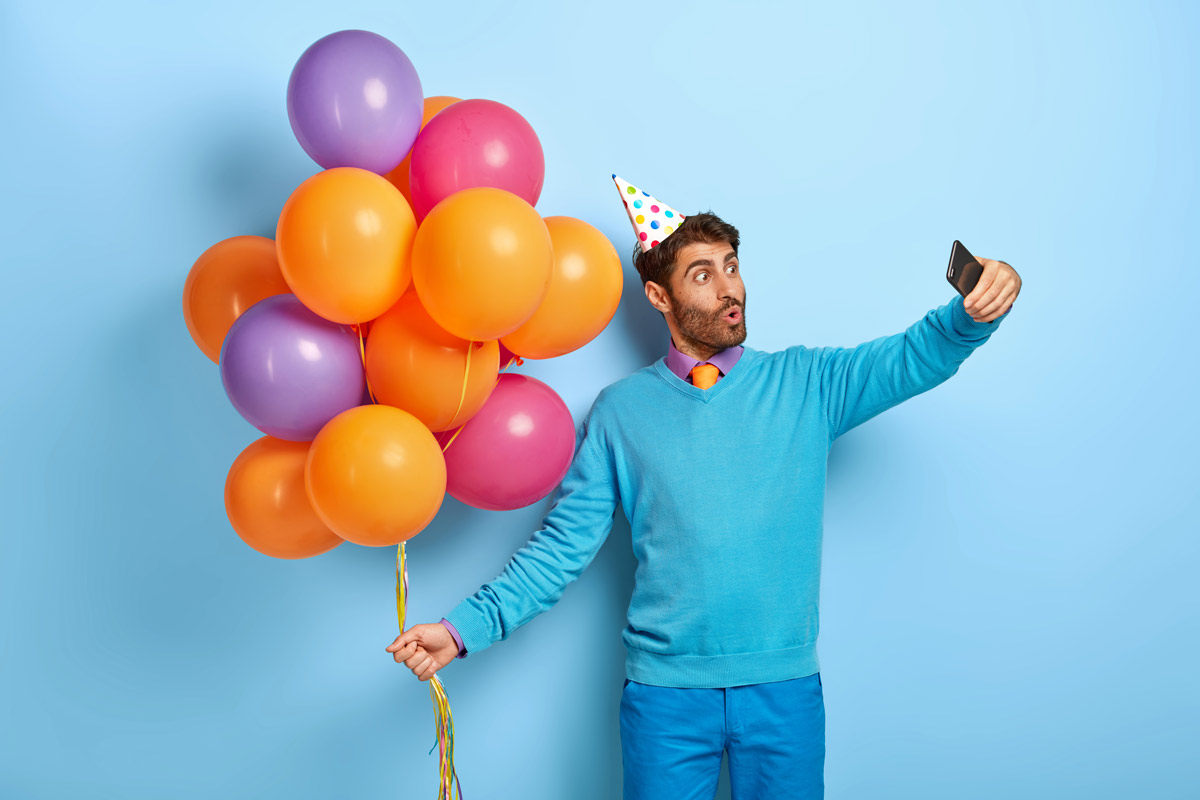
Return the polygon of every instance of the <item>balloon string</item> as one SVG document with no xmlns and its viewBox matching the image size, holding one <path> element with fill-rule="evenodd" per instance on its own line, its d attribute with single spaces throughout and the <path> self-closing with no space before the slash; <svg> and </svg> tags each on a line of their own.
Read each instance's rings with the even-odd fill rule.
<svg viewBox="0 0 1200 800">
<path fill-rule="evenodd" d="M 463 368 L 462 375 L 462 392 L 458 393 L 458 407 L 450 417 L 450 425 L 445 427 L 451 428 L 454 427 L 454 422 L 458 417 L 458 411 L 462 411 L 462 404 L 467 398 L 467 379 L 470 378 L 470 353 L 475 347 L 475 342 L 473 338 L 467 345 L 467 366 Z M 441 450 L 445 453 L 445 447 Z"/>
<path fill-rule="evenodd" d="M 430 681 L 430 691 L 435 707 L 435 726 L 437 734 L 437 743 L 440 747 L 441 781 L 439 789 L 439 799 L 454 800 L 456 787 L 458 798 L 462 798 L 461 786 L 455 769 L 453 757 L 454 737 L 452 713 L 443 687 L 436 675 Z"/>
<path fill-rule="evenodd" d="M 435 713 L 435 746 L 439 747 L 440 780 L 438 799 L 453 800 L 462 798 L 462 790 L 454 764 L 453 753 L 454 737 L 452 716 L 447 695 L 439 678 L 435 674 L 430 681 L 430 691 Z M 404 633 L 409 586 L 405 543 L 401 542 L 397 549 L 396 574 L 396 605 L 400 632 Z M 353 323 L 352 328 L 359 338 L 360 354 L 366 376 L 366 359 L 361 326 Z M 366 384 L 372 404 L 378 404 L 368 378 Z"/>
<path fill-rule="evenodd" d="M 451 422 L 456 417 L 461 409 L 467 385 L 467 378 L 469 374 L 470 354 L 470 350 L 474 343 L 473 340 L 468 348 L 467 359 L 467 371 L 464 375 L 463 389 L 458 408 L 453 416 Z M 466 423 L 459 427 L 443 447 L 443 454 L 462 431 Z M 500 373 L 504 373 L 515 360 L 519 364 L 523 364 L 524 360 L 514 354 L 500 371 Z M 499 377 L 496 378 L 498 384 Z"/>
<path fill-rule="evenodd" d="M 455 787 L 461 800 L 462 795 L 461 786 L 455 769 L 453 756 L 454 738 L 453 718 L 448 699 L 441 681 L 436 674 L 430 679 L 430 694 L 435 707 L 435 746 L 439 746 L 439 761 L 441 768 L 439 791 L 439 799 L 454 800 Z M 452 423 L 460 412 L 465 398 L 470 366 L 471 351 L 475 343 L 473 339 L 468 346 L 462 390 L 458 407 L 451 419 Z M 404 631 L 404 602 L 400 594 L 401 579 L 398 565 L 397 579 L 398 605 L 401 631 Z M 407 571 L 403 542 L 398 547 L 398 564 L 405 563 L 403 575 L 404 596 L 407 597 Z M 513 363 L 523 364 L 524 360 L 514 354 L 499 372 L 504 373 Z M 443 448 L 443 453 L 462 431 L 465 425 L 460 426 Z"/>
<path fill-rule="evenodd" d="M 462 792 L 454 763 L 454 731 L 452 711 L 443 685 L 436 674 L 430 678 L 430 693 L 435 712 L 435 745 L 439 750 L 440 779 L 438 800 L 454 800 L 457 790 L 457 797 L 461 800 Z M 405 543 L 401 542 L 397 547 L 396 568 L 396 589 L 398 624 L 402 634 L 405 629 L 408 588 L 408 575 Z M 451 423 L 462 410 L 470 373 L 471 352 L 475 343 L 473 339 L 468 343 L 462 390 L 458 406 L 451 418 Z M 514 354 L 499 372 L 504 373 L 513 363 L 523 364 L 524 360 Z M 355 328 L 358 332 L 365 373 L 365 350 L 362 346 L 361 330 L 356 324 Z M 443 453 L 462 431 L 461 425 L 443 448 Z M 374 396 L 368 380 L 367 386 L 374 403 Z"/>
<path fill-rule="evenodd" d="M 435 674 L 430 680 L 430 694 L 435 713 L 435 747 L 439 748 L 440 778 L 438 800 L 453 800 L 456 796 L 461 800 L 462 792 L 454 763 L 454 734 L 452 713 L 443 684 Z M 401 542 L 397 547 L 396 568 L 396 591 L 398 620 L 401 633 L 405 630 L 406 611 L 408 592 L 408 575 L 405 543 Z"/>
<path fill-rule="evenodd" d="M 357 333 L 360 349 L 360 355 L 364 370 L 364 376 L 368 393 L 372 404 L 377 404 L 378 402 L 372 389 L 366 370 L 366 366 L 365 347 L 360 323 L 355 323 L 351 327 Z"/>
</svg>

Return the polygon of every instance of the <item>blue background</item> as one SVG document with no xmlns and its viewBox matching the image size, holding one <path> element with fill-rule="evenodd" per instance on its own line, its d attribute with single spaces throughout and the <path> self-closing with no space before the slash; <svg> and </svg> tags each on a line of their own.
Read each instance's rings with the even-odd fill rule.
<svg viewBox="0 0 1200 800">
<path fill-rule="evenodd" d="M 1019 3 L 796 6 L 781 4 L 410 4 L 406 3 L 6 4 L 0 14 L 3 181 L 3 536 L 0 563 L 0 796 L 17 798 L 434 797 L 438 781 L 429 688 L 383 651 L 396 634 L 392 549 L 345 545 L 306 562 L 275 561 L 245 546 L 226 521 L 221 495 L 229 464 L 258 435 L 226 401 L 217 369 L 190 340 L 181 312 L 182 285 L 193 260 L 210 244 L 243 232 L 270 235 L 287 194 L 317 169 L 292 136 L 284 104 L 290 68 L 308 44 L 335 30 L 364 27 L 390 37 L 414 60 L 426 93 L 491 98 L 516 108 L 537 130 L 547 157 L 540 213 L 578 216 L 605 231 L 625 260 L 625 297 L 610 327 L 582 350 L 520 369 L 553 385 L 579 421 L 600 388 L 665 354 L 668 338 L 629 261 L 634 237 L 609 175 L 613 171 L 686 213 L 711 209 L 741 228 L 750 346 L 851 345 L 901 330 L 953 296 L 943 276 L 952 239 L 1017 268 L 1025 285 L 1013 314 L 951 380 L 845 435 L 830 453 L 820 649 L 828 721 L 828 798 L 1197 797 L 1198 691 L 1196 422 L 1197 15 L 1195 4 Z M 556 607 L 499 644 L 441 671 L 455 716 L 459 773 L 468 798 L 614 798 L 621 792 L 617 715 L 625 655 L 619 637 L 633 580 L 629 528 L 621 514 L 599 557 Z M 547 501 L 509 513 L 474 510 L 448 497 L 437 520 L 410 543 L 411 623 L 436 620 L 497 573 L 540 523 Z M 716 488 L 724 513 L 736 513 L 737 491 Z"/>
</svg>

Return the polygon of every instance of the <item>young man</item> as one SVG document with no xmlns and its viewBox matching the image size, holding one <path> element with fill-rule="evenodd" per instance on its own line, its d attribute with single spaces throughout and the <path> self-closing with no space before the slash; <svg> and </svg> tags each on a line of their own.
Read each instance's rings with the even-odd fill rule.
<svg viewBox="0 0 1200 800">
<path fill-rule="evenodd" d="M 996 328 L 1020 291 L 1021 279 L 1008 263 L 983 259 L 983 276 L 965 301 L 958 295 L 903 331 L 850 348 L 794 346 L 772 354 L 744 346 L 746 293 L 738 261 L 739 231 L 709 212 L 686 217 L 614 176 L 639 240 L 635 260 L 649 302 L 663 314 L 671 337 L 665 357 L 601 390 L 578 431 L 576 456 L 540 529 L 497 576 L 438 623 L 412 626 L 386 648 L 424 681 L 452 660 L 502 640 L 554 604 L 594 557 L 608 535 L 618 503 L 630 521 L 637 569 L 623 640 L 627 653 L 620 717 L 625 798 L 713 798 L 723 752 L 728 751 L 733 800 L 823 797 L 824 705 L 817 653 L 819 580 L 827 455 L 835 438 L 882 412 L 947 380 Z"/>
</svg>

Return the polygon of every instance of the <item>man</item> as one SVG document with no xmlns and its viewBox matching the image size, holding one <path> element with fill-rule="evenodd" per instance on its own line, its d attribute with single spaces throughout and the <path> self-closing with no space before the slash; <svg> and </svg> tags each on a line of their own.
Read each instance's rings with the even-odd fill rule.
<svg viewBox="0 0 1200 800">
<path fill-rule="evenodd" d="M 1020 291 L 1021 280 L 1009 264 L 983 259 L 983 274 L 973 292 L 929 312 L 905 331 L 851 348 L 793 346 L 773 354 L 746 347 L 746 290 L 740 270 L 738 230 L 709 212 L 686 217 L 614 176 L 639 240 L 635 260 L 648 301 L 663 314 L 671 336 L 666 357 L 602 389 L 580 427 L 575 458 L 540 529 L 497 576 L 438 623 L 412 626 L 386 648 L 424 682 L 453 659 L 490 646 L 556 603 L 568 583 L 579 577 L 605 541 L 619 502 L 631 524 L 633 550 L 638 563 L 623 641 L 628 653 L 620 713 L 625 798 L 713 798 L 723 752 L 728 751 L 733 800 L 823 797 L 824 703 L 816 649 L 823 507 L 828 452 L 834 439 L 892 406 L 944 382 L 995 329 Z"/>
</svg>

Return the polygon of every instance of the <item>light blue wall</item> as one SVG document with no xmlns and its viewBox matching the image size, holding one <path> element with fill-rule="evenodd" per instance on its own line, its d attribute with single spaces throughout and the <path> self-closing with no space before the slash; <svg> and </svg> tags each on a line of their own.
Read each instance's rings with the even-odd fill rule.
<svg viewBox="0 0 1200 800">
<path fill-rule="evenodd" d="M 1188 798 L 1200 792 L 1196 767 L 1198 691 L 1196 423 L 1197 7 L 1190 3 L 879 4 L 798 9 L 791 4 L 409 4 L 378 2 L 24 3 L 0 9 L 4 389 L 0 593 L 0 796 L 16 798 L 433 798 L 438 777 L 428 690 L 382 649 L 396 635 L 391 550 L 346 546 L 298 564 L 259 556 L 232 533 L 221 502 L 226 470 L 258 433 L 240 418 L 184 326 L 179 299 L 189 265 L 211 243 L 241 233 L 269 234 L 289 192 L 316 169 L 291 135 L 284 100 L 290 68 L 307 44 L 336 29 L 364 27 L 392 38 L 415 62 L 427 93 L 498 99 L 523 113 L 541 137 L 548 167 L 539 211 L 581 217 L 605 231 L 626 260 L 626 296 L 612 324 L 585 349 L 524 370 L 552 384 L 579 421 L 599 389 L 665 353 L 667 334 L 628 261 L 633 236 L 609 175 L 615 172 L 685 212 L 712 209 L 742 229 L 750 346 L 854 344 L 901 330 L 952 296 L 943 276 L 952 239 L 1017 268 L 1026 287 L 1002 329 L 948 382 L 849 433 L 831 451 L 820 645 L 828 722 L 828 798 Z M 624 668 L 620 632 L 633 579 L 628 527 L 622 516 L 598 558 L 555 608 L 498 645 L 442 671 L 455 715 L 459 772 L 467 798 L 615 798 L 621 790 L 617 708 Z M 411 621 L 434 621 L 497 572 L 539 524 L 546 502 L 513 512 L 480 512 L 448 498 L 437 520 L 410 543 Z"/>
</svg>

